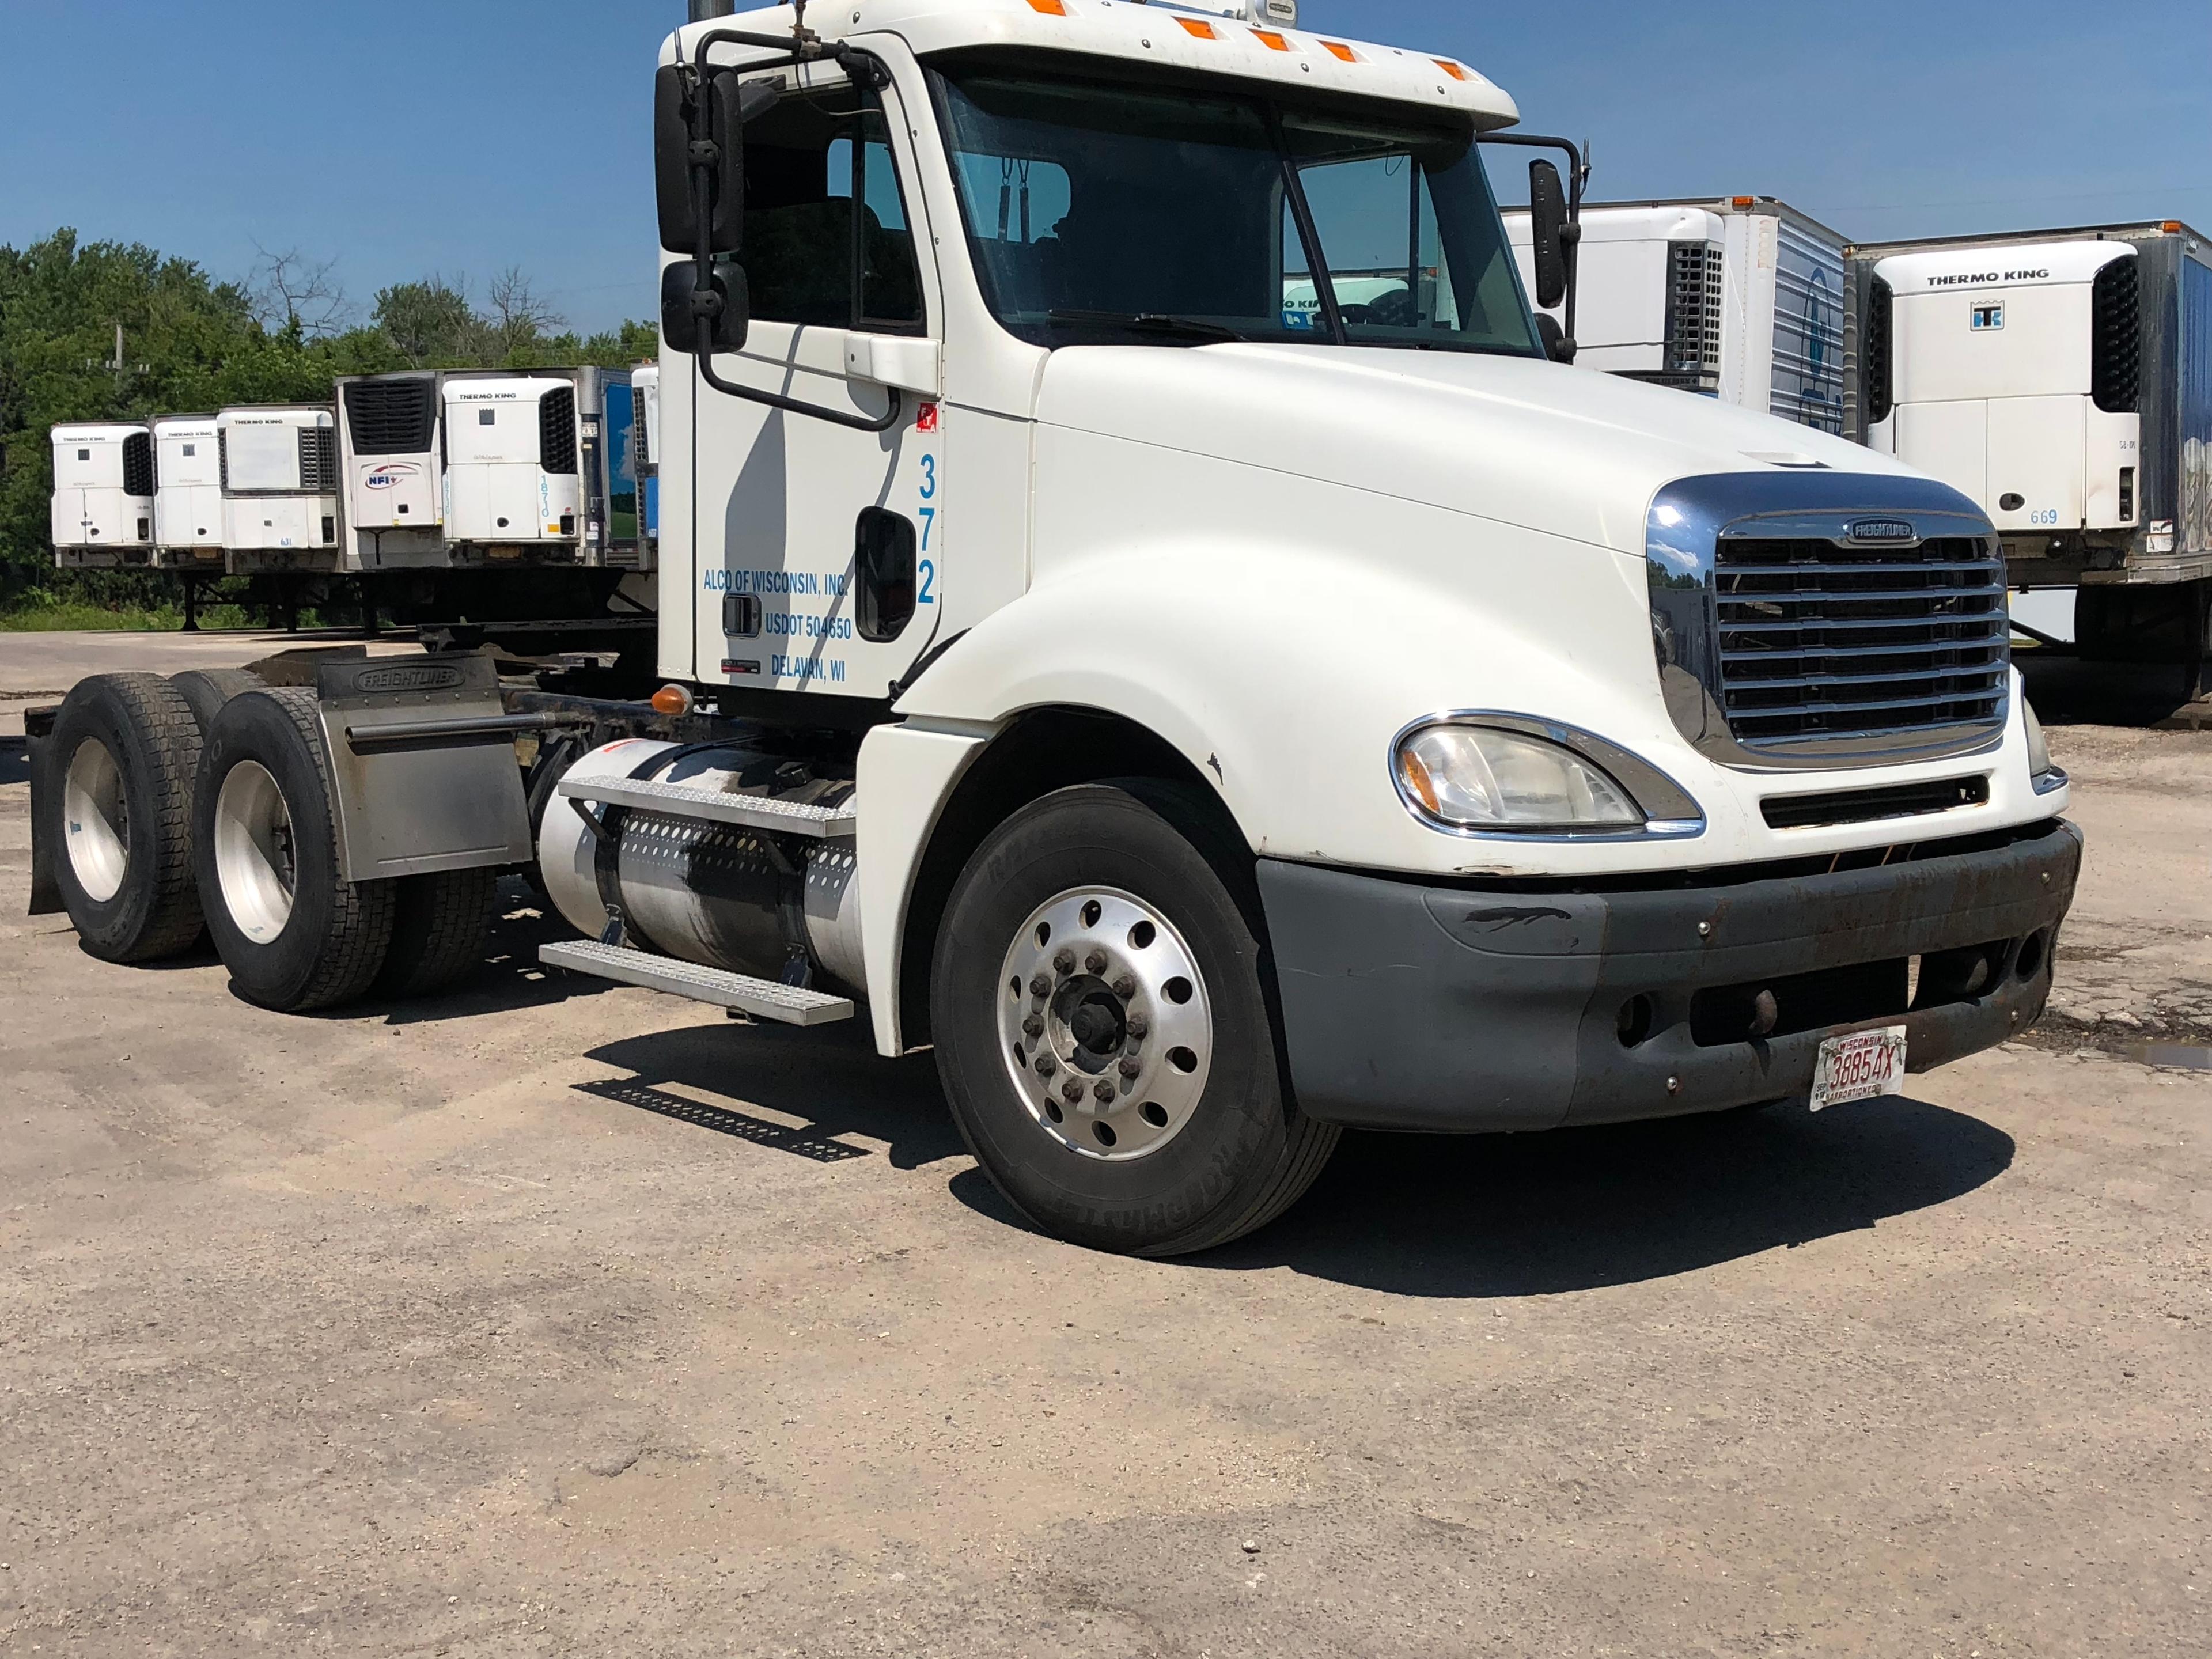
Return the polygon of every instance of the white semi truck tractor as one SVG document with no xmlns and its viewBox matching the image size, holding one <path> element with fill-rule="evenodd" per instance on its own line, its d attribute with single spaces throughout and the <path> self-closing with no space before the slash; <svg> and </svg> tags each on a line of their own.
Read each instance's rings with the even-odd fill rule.
<svg viewBox="0 0 2212 1659">
<path fill-rule="evenodd" d="M 1456 59 L 1297 30 L 1279 0 L 1249 15 L 1074 0 L 859 0 L 694 22 L 663 47 L 655 115 L 664 261 L 658 674 L 617 702 L 441 657 L 325 665 L 318 686 L 236 694 L 202 719 L 159 680 L 95 680 L 35 722 L 42 888 L 99 953 L 126 960 L 181 945 L 204 921 L 242 995 L 283 1009 L 432 988 L 480 954 L 493 872 L 532 863 L 579 939 L 544 948 L 548 963 L 795 1026 L 863 1018 L 885 1057 L 934 1048 L 949 1106 L 983 1169 L 1040 1229 L 1097 1249 L 1164 1256 L 1212 1247 L 1267 1223 L 1307 1188 L 1346 1127 L 1425 1133 L 1522 1132 L 1870 1095 L 2022 1032 L 2043 1009 L 2082 845 L 2008 657 L 2003 567 L 1989 517 L 1951 488 L 1817 431 L 1551 362 L 1486 180 L 1484 142 L 1517 119 L 1509 96 Z M 1537 161 L 1536 301 L 1559 301 L 1572 238 L 1558 170 Z M 1387 233 L 1436 278 L 1386 306 L 1337 292 Z"/>
</svg>

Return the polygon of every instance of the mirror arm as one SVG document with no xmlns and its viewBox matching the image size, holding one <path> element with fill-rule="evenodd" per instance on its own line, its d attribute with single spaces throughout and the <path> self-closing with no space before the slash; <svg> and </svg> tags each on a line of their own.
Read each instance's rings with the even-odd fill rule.
<svg viewBox="0 0 2212 1659">
<path fill-rule="evenodd" d="M 709 76 L 695 67 L 690 164 L 696 232 L 691 311 L 695 321 L 694 360 L 702 380 L 714 391 L 749 402 L 866 433 L 885 433 L 902 423 L 905 399 L 897 389 L 890 389 L 887 410 L 880 418 L 833 410 L 732 382 L 720 374 L 713 365 L 714 326 L 725 303 L 713 288 L 712 201 L 714 169 L 719 163 L 719 148 L 712 139 L 710 105 L 703 89 Z M 782 48 L 792 43 L 780 38 L 719 29 L 701 39 L 695 51 L 695 65 L 717 40 Z M 795 56 L 790 62 L 799 63 L 835 56 L 842 66 L 847 57 L 882 68 L 872 56 L 842 48 L 822 49 L 817 45 L 812 57 Z"/>
<path fill-rule="evenodd" d="M 1477 143 L 1560 150 L 1568 156 L 1568 221 L 1561 239 L 1568 258 L 1568 283 L 1564 307 L 1564 334 L 1571 351 L 1575 343 L 1579 280 L 1578 249 L 1582 234 L 1580 219 L 1586 186 L 1592 171 L 1587 149 L 1563 137 L 1501 131 L 1479 134 Z"/>
</svg>

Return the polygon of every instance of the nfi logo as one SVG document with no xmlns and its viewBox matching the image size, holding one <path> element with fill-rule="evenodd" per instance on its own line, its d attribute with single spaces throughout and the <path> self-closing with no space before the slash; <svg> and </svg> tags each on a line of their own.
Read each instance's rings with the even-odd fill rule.
<svg viewBox="0 0 2212 1659">
<path fill-rule="evenodd" d="M 394 462 L 371 465 L 362 480 L 363 488 L 372 490 L 388 490 L 398 488 L 419 476 L 422 468 L 415 463 Z"/>
</svg>

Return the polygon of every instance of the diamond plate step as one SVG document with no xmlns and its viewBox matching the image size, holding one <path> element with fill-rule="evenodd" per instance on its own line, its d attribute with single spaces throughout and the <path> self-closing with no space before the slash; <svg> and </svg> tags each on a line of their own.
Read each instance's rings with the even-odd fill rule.
<svg viewBox="0 0 2212 1659">
<path fill-rule="evenodd" d="M 661 782 L 614 779 L 562 780 L 556 792 L 563 797 L 696 821 L 705 821 L 830 841 L 851 841 L 857 834 L 857 812 L 852 805 L 827 807 L 725 793 Z"/>
<path fill-rule="evenodd" d="M 767 1021 L 805 1027 L 837 1023 L 854 1018 L 856 1006 L 849 1000 L 637 951 L 582 941 L 544 945 L 538 952 L 542 963 L 617 982 L 638 986 L 702 1003 L 738 1011 Z"/>
</svg>

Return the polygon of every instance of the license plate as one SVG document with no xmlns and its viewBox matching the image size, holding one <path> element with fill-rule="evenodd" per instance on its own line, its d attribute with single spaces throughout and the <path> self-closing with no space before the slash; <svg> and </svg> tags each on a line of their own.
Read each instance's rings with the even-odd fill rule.
<svg viewBox="0 0 2212 1659">
<path fill-rule="evenodd" d="M 1902 1094 L 1906 1077 L 1907 1029 L 1899 1026 L 1830 1039 L 1820 1045 L 1811 1094 L 1811 1107 L 1814 1111 L 1874 1097 Z"/>
</svg>

